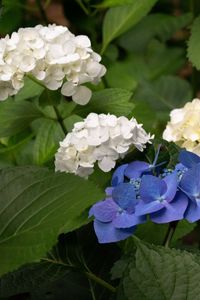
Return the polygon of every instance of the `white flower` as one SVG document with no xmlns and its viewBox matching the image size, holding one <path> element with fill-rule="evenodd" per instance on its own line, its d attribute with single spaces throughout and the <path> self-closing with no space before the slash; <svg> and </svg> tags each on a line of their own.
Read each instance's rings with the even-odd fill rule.
<svg viewBox="0 0 200 300">
<path fill-rule="evenodd" d="M 0 92 L 0 100 L 5 100 L 7 96 L 16 94 L 23 85 L 24 77 L 26 74 L 30 74 L 38 80 L 50 90 L 56 90 L 60 88 L 63 95 L 70 97 L 78 104 L 83 105 L 87 104 L 90 99 L 92 94 L 89 88 L 82 85 L 88 82 L 97 84 L 106 71 L 106 68 L 100 63 L 101 57 L 92 50 L 90 41 L 88 37 L 83 35 L 76 36 L 69 31 L 67 27 L 53 25 L 46 26 L 38 25 L 32 28 L 20 28 L 18 32 L 14 32 L 11 37 L 7 36 L 0 40 L 0 85 L 4 87 L 4 91 Z M 20 76 L 20 84 L 13 84 Z"/>
<path fill-rule="evenodd" d="M 172 110 L 170 114 L 170 120 L 167 125 L 165 130 L 163 133 L 163 138 L 168 141 L 172 141 L 185 148 L 188 150 L 200 155 L 200 99 L 195 99 L 191 102 L 187 102 L 183 108 L 177 109 Z"/>
<path fill-rule="evenodd" d="M 67 134 L 64 140 L 60 143 L 60 147 L 57 152 L 55 158 L 55 167 L 56 171 L 63 171 L 69 173 L 73 173 L 85 177 L 92 173 L 96 162 L 101 170 L 108 172 L 114 168 L 117 160 L 124 157 L 131 147 L 135 146 L 137 148 L 141 151 L 146 147 L 146 143 L 149 143 L 153 137 L 146 133 L 141 124 L 138 124 L 134 117 L 130 120 L 125 117 L 116 117 L 115 115 L 90 113 L 82 122 L 75 123 L 72 132 Z"/>
</svg>

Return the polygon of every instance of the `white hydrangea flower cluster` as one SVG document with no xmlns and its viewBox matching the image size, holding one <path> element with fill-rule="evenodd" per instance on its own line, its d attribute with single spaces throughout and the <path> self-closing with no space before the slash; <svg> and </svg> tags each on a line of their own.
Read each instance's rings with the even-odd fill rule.
<svg viewBox="0 0 200 300">
<path fill-rule="evenodd" d="M 168 141 L 172 141 L 180 146 L 185 148 L 190 151 L 200 155 L 200 99 L 195 99 L 191 102 L 187 102 L 183 108 L 177 109 L 172 110 L 170 114 L 170 121 L 167 125 L 165 130 L 163 133 L 163 138 Z"/>
<path fill-rule="evenodd" d="M 91 90 L 81 84 L 88 82 L 95 84 L 98 83 L 101 78 L 106 72 L 106 68 L 100 63 L 101 57 L 91 49 L 91 43 L 88 37 L 83 35 L 76 36 L 69 31 L 67 27 L 61 26 L 56 26 L 55 24 L 47 26 L 38 25 L 32 28 L 22 28 L 15 32 L 9 38 L 8 34 L 5 38 L 0 39 L 0 100 L 4 100 L 9 96 L 14 95 L 24 86 L 24 75 L 30 74 L 43 83 L 49 90 L 56 90 L 61 87 L 61 93 L 66 96 L 72 96 L 73 101 L 84 106 L 90 100 Z"/>
<path fill-rule="evenodd" d="M 101 114 L 91 113 L 81 122 L 75 123 L 72 132 L 67 134 L 64 140 L 60 143 L 60 147 L 57 152 L 55 158 L 55 167 L 56 171 L 62 171 L 76 174 L 83 177 L 86 177 L 92 173 L 96 161 L 98 164 L 99 168 L 105 172 L 108 172 L 115 167 L 116 160 L 124 157 L 129 150 L 131 146 L 135 146 L 138 150 L 142 151 L 146 147 L 146 143 L 150 143 L 153 137 L 146 133 L 141 124 L 137 123 L 136 119 L 133 118 L 130 120 L 123 116 L 119 117 L 109 114 Z"/>
</svg>

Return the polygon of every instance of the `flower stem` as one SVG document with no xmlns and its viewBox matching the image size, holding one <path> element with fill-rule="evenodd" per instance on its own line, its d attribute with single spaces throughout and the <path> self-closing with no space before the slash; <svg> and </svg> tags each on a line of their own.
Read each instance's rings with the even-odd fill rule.
<svg viewBox="0 0 200 300">
<path fill-rule="evenodd" d="M 177 226 L 178 225 L 178 221 L 174 221 L 174 222 L 169 223 L 169 226 L 164 240 L 163 245 L 166 248 L 168 248 L 174 234 Z"/>
<path fill-rule="evenodd" d="M 110 284 L 102 279 L 91 272 L 82 270 L 78 270 L 83 274 L 89 279 L 96 282 L 97 283 L 107 289 L 113 293 L 115 293 L 117 289 Z M 76 266 L 68 264 L 62 261 L 59 261 L 47 258 L 42 258 L 42 261 L 45 261 L 53 264 L 62 265 L 64 267 L 74 269 L 78 269 Z"/>
<path fill-rule="evenodd" d="M 55 113 L 57 117 L 57 119 L 65 135 L 68 133 L 62 118 L 58 109 L 56 106 L 53 106 Z"/>
<path fill-rule="evenodd" d="M 41 2 L 41 0 L 36 0 L 36 3 L 40 12 L 40 14 L 46 26 L 47 24 L 48 26 L 49 21 L 48 23 L 48 19 L 45 11 Z"/>
</svg>

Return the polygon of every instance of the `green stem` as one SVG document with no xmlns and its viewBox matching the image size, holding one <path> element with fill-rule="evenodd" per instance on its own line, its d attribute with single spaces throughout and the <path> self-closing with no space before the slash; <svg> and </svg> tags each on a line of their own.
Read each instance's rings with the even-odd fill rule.
<svg viewBox="0 0 200 300">
<path fill-rule="evenodd" d="M 65 135 L 67 135 L 67 132 L 68 134 L 66 127 L 65 129 L 65 125 L 58 109 L 56 106 L 53 106 L 55 113 L 57 117 L 57 119 Z"/>
<path fill-rule="evenodd" d="M 168 248 L 174 234 L 177 226 L 178 225 L 178 221 L 174 221 L 174 222 L 169 223 L 169 226 L 164 240 L 163 244 L 165 248 Z"/>
<path fill-rule="evenodd" d="M 102 279 L 98 277 L 94 274 L 90 272 L 86 271 L 80 270 L 87 278 L 92 280 L 99 284 L 100 285 L 104 287 L 110 291 L 114 293 L 116 292 L 116 288 L 111 285 Z M 78 269 L 78 267 L 64 263 L 65 262 L 50 259 L 46 258 L 43 258 L 42 261 L 44 261 L 55 264 L 64 266 L 65 267 L 74 269 Z"/>
<path fill-rule="evenodd" d="M 39 85 L 45 89 L 46 89 L 46 87 L 41 81 L 37 79 L 32 75 L 29 73 L 27 73 L 26 76 L 28 78 Z"/>
<path fill-rule="evenodd" d="M 40 0 L 36 0 L 36 3 L 40 12 L 40 14 L 45 24 L 48 25 L 49 21 L 48 23 L 48 19 L 46 13 Z"/>
<path fill-rule="evenodd" d="M 91 14 L 90 13 L 86 6 L 85 6 L 81 0 L 76 0 L 76 1 L 85 13 L 87 15 Z"/>
</svg>

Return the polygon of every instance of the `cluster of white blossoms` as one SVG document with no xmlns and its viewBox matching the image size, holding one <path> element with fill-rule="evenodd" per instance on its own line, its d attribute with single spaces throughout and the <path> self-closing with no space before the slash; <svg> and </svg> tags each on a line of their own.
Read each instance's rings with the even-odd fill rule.
<svg viewBox="0 0 200 300">
<path fill-rule="evenodd" d="M 69 31 L 67 27 L 52 25 L 47 26 L 38 25 L 32 28 L 22 28 L 15 32 L 9 37 L 8 35 L 4 38 L 0 39 L 0 100 L 4 100 L 10 96 L 14 95 L 24 86 L 24 76 L 27 74 L 31 75 L 41 82 L 50 90 L 56 90 L 61 87 L 61 93 L 66 96 L 72 96 L 73 101 L 84 106 L 90 100 L 91 96 L 91 90 L 82 84 L 89 82 L 96 84 L 106 72 L 106 68 L 100 63 L 101 57 L 91 49 L 91 43 L 88 37 L 83 35 L 76 36 Z"/>
<path fill-rule="evenodd" d="M 170 121 L 167 125 L 165 130 L 163 133 L 163 138 L 168 141 L 172 141 L 180 146 L 185 148 L 190 151 L 200 155 L 200 99 L 195 99 L 191 102 L 187 102 L 183 108 L 177 109 L 172 110 L 170 114 Z"/>
<path fill-rule="evenodd" d="M 56 171 L 62 171 L 76 174 L 83 177 L 86 177 L 92 173 L 95 162 L 98 162 L 99 168 L 105 172 L 108 172 L 115 167 L 116 160 L 124 157 L 129 150 L 131 146 L 134 146 L 141 151 L 145 148 L 146 143 L 150 143 L 153 137 L 146 133 L 141 124 L 137 123 L 136 119 L 133 118 L 130 120 L 123 116 L 119 117 L 109 114 L 101 114 L 91 113 L 81 122 L 75 123 L 72 132 L 67 134 L 64 140 L 60 143 L 60 147 L 57 152 L 55 158 L 55 167 Z"/>
</svg>

